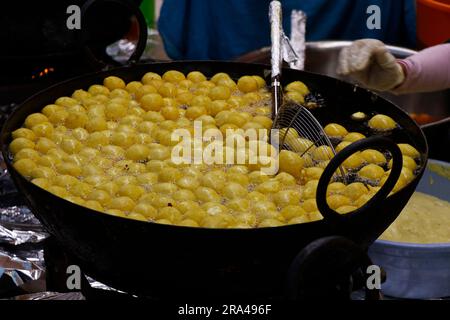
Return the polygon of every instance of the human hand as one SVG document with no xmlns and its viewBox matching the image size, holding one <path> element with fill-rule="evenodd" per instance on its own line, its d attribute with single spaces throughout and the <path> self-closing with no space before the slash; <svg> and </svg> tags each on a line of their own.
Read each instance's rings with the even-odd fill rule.
<svg viewBox="0 0 450 320">
<path fill-rule="evenodd" d="M 340 54 L 339 59 L 338 74 L 351 77 L 367 88 L 379 91 L 386 91 L 391 90 L 402 84 L 406 78 L 402 68 L 393 55 L 388 50 L 384 43 L 378 40 L 372 39 L 361 39 L 353 42 L 350 46 L 343 49 Z"/>
</svg>

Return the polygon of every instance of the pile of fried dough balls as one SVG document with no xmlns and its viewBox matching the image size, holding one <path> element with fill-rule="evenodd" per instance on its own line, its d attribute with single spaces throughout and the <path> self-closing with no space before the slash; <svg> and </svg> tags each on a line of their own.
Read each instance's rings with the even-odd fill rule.
<svg viewBox="0 0 450 320">
<path fill-rule="evenodd" d="M 287 143 L 293 145 L 292 151 L 282 150 L 279 155 L 279 173 L 272 176 L 261 173 L 262 165 L 245 163 L 233 165 L 175 164 L 171 158 L 171 150 L 177 143 L 170 138 L 174 129 L 185 128 L 193 133 L 193 121 L 202 121 L 203 130 L 217 129 L 226 136 L 230 129 L 255 129 L 270 130 L 272 126 L 270 98 L 264 79 L 258 76 L 243 76 L 236 82 L 223 72 L 209 79 L 199 72 L 192 72 L 186 75 L 177 71 L 168 71 L 161 76 L 149 71 L 141 80 L 128 83 L 117 77 L 111 76 L 105 79 L 103 85 L 95 84 L 84 90 L 76 90 L 71 97 L 61 97 L 38 113 L 30 114 L 22 127 L 13 132 L 10 147 L 15 169 L 34 184 L 72 203 L 111 215 L 135 220 L 190 227 L 219 228 L 262 228 L 304 223 L 321 220 L 315 198 L 318 181 L 332 154 L 326 147 L 314 147 L 311 141 L 301 138 L 295 130 L 281 130 Z M 345 185 L 340 182 L 330 183 L 328 191 L 328 204 L 342 215 L 363 206 L 376 192 L 389 175 L 389 159 L 377 150 L 367 150 L 350 157 L 343 166 L 358 175 L 362 181 Z M 405 157 L 402 175 L 396 187 L 396 192 L 413 179 L 419 153 L 411 145 L 399 145 Z M 341 141 L 337 146 L 337 151 L 365 137 L 361 133 L 349 132 L 338 124 L 329 124 L 325 129 L 328 135 Z M 287 97 L 302 104 L 310 90 L 298 80 L 285 87 Z M 397 125 L 389 117 L 378 115 L 369 121 L 369 126 L 379 130 L 390 130 Z M 273 154 L 275 148 L 266 142 L 266 153 Z"/>
</svg>

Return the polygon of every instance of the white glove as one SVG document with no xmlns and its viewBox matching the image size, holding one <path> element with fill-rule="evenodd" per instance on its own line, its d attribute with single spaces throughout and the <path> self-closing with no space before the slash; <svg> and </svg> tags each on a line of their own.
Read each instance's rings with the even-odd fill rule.
<svg viewBox="0 0 450 320">
<path fill-rule="evenodd" d="M 402 68 L 393 55 L 388 50 L 384 43 L 378 40 L 372 39 L 361 39 L 353 42 L 350 46 L 343 49 L 340 54 L 339 59 L 338 74 L 351 77 L 364 86 L 370 89 L 380 91 L 386 91 L 391 90 L 403 83 L 405 79 L 405 75 Z"/>
</svg>

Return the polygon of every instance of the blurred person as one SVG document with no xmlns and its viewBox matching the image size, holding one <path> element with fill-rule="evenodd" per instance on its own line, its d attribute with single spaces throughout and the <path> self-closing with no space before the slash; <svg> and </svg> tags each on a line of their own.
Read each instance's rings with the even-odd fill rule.
<svg viewBox="0 0 450 320">
<path fill-rule="evenodd" d="M 364 39 L 356 41 L 350 46 L 343 49 L 340 54 L 339 61 L 338 73 L 342 75 L 349 76 L 367 88 L 379 91 L 390 91 L 397 94 L 438 91 L 450 88 L 450 44 L 443 44 L 428 48 L 403 60 L 397 60 L 389 51 L 383 42 L 373 39 Z"/>
<path fill-rule="evenodd" d="M 209 59 L 230 60 L 244 54 L 270 45 L 270 28 L 268 16 L 269 0 L 165 0 L 162 7 L 158 25 L 168 55 L 174 60 L 193 59 Z M 409 47 L 415 47 L 415 0 L 282 0 L 284 30 L 290 35 L 290 18 L 292 10 L 303 10 L 308 15 L 306 36 L 308 41 L 313 41 L 330 39 L 337 40 L 354 40 L 364 38 L 374 38 L 392 44 Z M 366 11 L 370 5 L 378 5 L 381 10 L 381 29 L 368 30 L 367 21 L 370 16 Z"/>
</svg>

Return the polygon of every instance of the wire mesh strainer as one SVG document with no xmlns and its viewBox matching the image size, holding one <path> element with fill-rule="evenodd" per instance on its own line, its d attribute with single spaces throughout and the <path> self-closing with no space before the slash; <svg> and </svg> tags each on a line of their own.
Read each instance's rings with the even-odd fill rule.
<svg viewBox="0 0 450 320">
<path fill-rule="evenodd" d="M 272 55 L 271 59 L 272 67 L 272 112 L 274 119 L 273 128 L 276 133 L 276 140 L 272 137 L 272 141 L 278 140 L 278 148 L 295 152 L 303 157 L 307 157 L 308 161 L 325 162 L 325 164 L 335 156 L 336 152 L 331 142 L 320 123 L 306 107 L 300 104 L 293 102 L 284 101 L 283 96 L 283 91 L 281 85 L 281 68 L 283 56 L 282 51 L 283 41 L 287 41 L 282 28 L 282 16 L 281 3 L 273 0 L 270 4 L 269 16 L 271 25 Z M 335 176 L 335 180 L 345 181 L 345 172 L 341 166 Z"/>
</svg>

